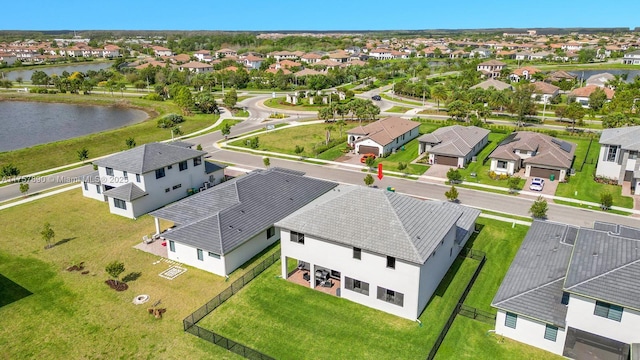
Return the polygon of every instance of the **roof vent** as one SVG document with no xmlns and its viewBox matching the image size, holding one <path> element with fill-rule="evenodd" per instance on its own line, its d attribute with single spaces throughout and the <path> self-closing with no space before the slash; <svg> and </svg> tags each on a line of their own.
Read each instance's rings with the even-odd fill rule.
<svg viewBox="0 0 640 360">
<path fill-rule="evenodd" d="M 597 252 L 593 252 L 592 256 L 597 257 L 598 255 L 598 253 Z"/>
<path fill-rule="evenodd" d="M 290 201 L 293 201 L 293 198 L 289 198 Z"/>
<path fill-rule="evenodd" d="M 229 229 L 233 229 L 233 226 L 231 225 L 228 226 Z"/>
<path fill-rule="evenodd" d="M 244 214 L 245 214 L 245 211 L 244 210 L 240 210 L 241 213 Z"/>
</svg>

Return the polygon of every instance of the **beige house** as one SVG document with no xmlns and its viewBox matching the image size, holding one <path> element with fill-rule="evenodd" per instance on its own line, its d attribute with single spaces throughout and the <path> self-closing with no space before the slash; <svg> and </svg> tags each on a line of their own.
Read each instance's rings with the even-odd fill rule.
<svg viewBox="0 0 640 360">
<path fill-rule="evenodd" d="M 420 123 L 413 121 L 397 117 L 388 117 L 369 124 L 365 126 L 359 126 L 350 130 L 347 132 L 348 144 L 354 148 L 357 154 L 367 154 L 371 153 L 379 157 L 385 156 L 400 148 L 405 144 L 419 135 L 419 131 Z"/>
</svg>

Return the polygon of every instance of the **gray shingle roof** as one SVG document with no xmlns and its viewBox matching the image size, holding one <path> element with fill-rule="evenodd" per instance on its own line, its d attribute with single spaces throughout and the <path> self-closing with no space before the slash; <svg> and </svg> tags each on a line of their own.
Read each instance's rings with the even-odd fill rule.
<svg viewBox="0 0 640 360">
<path fill-rule="evenodd" d="M 602 131 L 599 142 L 601 144 L 614 145 L 618 145 L 627 150 L 633 150 L 637 151 L 640 150 L 640 126 L 635 126 L 633 127 L 628 127 L 605 129 Z"/>
<path fill-rule="evenodd" d="M 162 234 L 165 238 L 223 255 L 230 252 L 251 238 L 336 186 L 336 183 L 304 177 L 297 172 L 284 169 L 274 168 L 264 171 L 256 171 L 224 183 L 151 213 L 152 216 L 172 221 L 179 226 Z"/>
<path fill-rule="evenodd" d="M 473 148 L 485 138 L 491 131 L 473 126 L 466 127 L 457 125 L 440 128 L 429 134 L 424 135 L 419 138 L 419 142 L 423 142 L 435 144 L 429 151 L 431 153 L 444 155 L 461 156 L 465 156 L 471 152 Z"/>
<path fill-rule="evenodd" d="M 83 181 L 90 184 L 96 184 L 100 185 L 101 183 L 99 173 L 97 170 L 83 176 L 82 177 L 82 181 Z"/>
<path fill-rule="evenodd" d="M 128 183 L 121 186 L 108 190 L 103 193 L 105 196 L 119 199 L 130 202 L 130 201 L 135 200 L 149 194 L 132 183 Z"/>
<path fill-rule="evenodd" d="M 141 174 L 145 173 L 200 156 L 205 155 L 206 152 L 191 149 L 179 146 L 162 143 L 149 143 L 134 148 L 105 158 L 94 161 L 94 164 L 103 167 L 109 167 L 114 169 L 127 171 L 131 173 Z"/>
<path fill-rule="evenodd" d="M 390 192 L 363 187 L 350 186 L 337 188 L 299 211 L 276 223 L 280 227 L 322 239 L 359 248 L 379 254 L 395 257 L 412 263 L 423 264 L 433 252 L 450 229 L 459 223 L 471 227 L 480 211 L 458 205 L 431 201 L 425 201 Z"/>
<path fill-rule="evenodd" d="M 530 151 L 535 150 L 537 155 L 525 159 L 522 163 L 563 168 L 569 168 L 572 163 L 576 148 L 576 143 L 566 142 L 569 147 L 569 151 L 564 151 L 559 143 L 554 142 L 554 138 L 550 136 L 533 132 L 522 131 L 513 133 L 510 137 L 493 150 L 489 158 L 516 160 L 521 158 L 513 152 L 517 149 Z"/>
<path fill-rule="evenodd" d="M 474 89 L 479 88 L 486 90 L 493 88 L 496 90 L 501 91 L 507 89 L 513 89 L 513 88 L 510 84 L 497 80 L 493 79 L 489 79 L 487 80 L 482 82 L 471 87 L 470 88 L 470 89 Z"/>
<path fill-rule="evenodd" d="M 566 314 L 566 309 L 560 302 L 562 295 L 562 280 L 564 279 L 573 246 L 561 242 L 569 228 L 567 225 L 540 221 L 534 221 L 529 230 L 501 285 L 492 302 L 492 306 L 501 309 L 555 324 L 563 327 Z"/>
<path fill-rule="evenodd" d="M 564 285 L 567 291 L 583 295 L 619 305 L 640 310 L 640 239 L 627 239 L 609 232 L 586 229 L 581 229 L 575 247 Z"/>
</svg>

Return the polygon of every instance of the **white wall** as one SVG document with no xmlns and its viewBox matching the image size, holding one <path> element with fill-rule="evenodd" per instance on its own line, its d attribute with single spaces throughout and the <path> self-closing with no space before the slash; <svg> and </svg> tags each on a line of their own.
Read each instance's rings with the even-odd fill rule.
<svg viewBox="0 0 640 360">
<path fill-rule="evenodd" d="M 131 202 L 125 202 L 126 206 L 125 205 L 126 209 L 123 209 L 115 207 L 115 200 L 112 198 L 108 198 L 109 207 L 112 214 L 114 214 L 134 219 L 136 216 L 134 209 L 134 207 Z"/>
<path fill-rule="evenodd" d="M 383 155 L 383 147 L 372 140 L 370 139 L 365 139 L 355 144 L 355 150 L 358 155 L 360 146 L 373 146 L 377 147 L 379 152 L 375 155 L 379 157 Z"/>
<path fill-rule="evenodd" d="M 353 259 L 353 248 L 343 245 L 320 240 L 309 236 L 305 236 L 305 243 L 301 244 L 290 241 L 290 230 L 281 229 L 281 248 L 283 268 L 283 278 L 287 277 L 286 264 L 286 258 L 292 258 L 310 263 L 312 271 L 318 266 L 341 272 L 341 287 L 340 292 L 342 297 L 369 307 L 373 308 L 405 318 L 415 320 L 418 316 L 418 298 L 420 269 L 418 265 L 409 263 L 396 258 L 396 265 L 395 269 L 386 268 L 386 256 L 372 253 L 362 250 L 361 260 Z M 404 302 L 402 307 L 377 299 L 377 290 L 378 286 L 404 294 Z M 344 288 L 344 276 L 369 283 L 369 295 L 367 296 Z"/>
<path fill-rule="evenodd" d="M 503 169 L 499 169 L 497 166 L 498 159 L 491 159 L 490 171 L 494 171 L 495 173 L 513 175 L 515 172 L 515 162 L 511 160 L 507 161 L 507 167 L 506 171 Z"/>
<path fill-rule="evenodd" d="M 498 310 L 496 321 L 496 334 L 501 335 L 520 342 L 551 352 L 559 355 L 563 354 L 564 345 L 566 337 L 566 329 L 558 328 L 557 337 L 555 342 L 544 338 L 546 324 L 534 319 L 518 315 L 515 329 L 511 328 L 505 326 L 506 313 L 502 310 Z"/>
<path fill-rule="evenodd" d="M 459 246 L 455 245 L 456 226 L 453 226 L 446 235 L 442 244 L 438 245 L 433 256 L 428 259 L 420 269 L 419 298 L 417 311 L 419 315 L 426 306 L 442 279 L 449 269 L 451 265 L 456 258 L 461 249 Z"/>
<path fill-rule="evenodd" d="M 596 172 L 596 176 L 600 176 L 616 180 L 618 179 L 620 173 L 621 167 L 616 161 L 605 161 L 606 152 L 608 148 L 606 145 L 602 145 L 600 149 L 597 166 Z M 619 153 L 623 150 L 619 150 L 618 158 L 623 155 Z"/>
<path fill-rule="evenodd" d="M 105 201 L 104 195 L 102 195 L 102 191 L 100 189 L 100 193 L 98 193 L 97 186 L 99 187 L 101 185 L 97 184 L 93 184 L 82 181 L 81 186 L 82 184 L 82 192 L 83 196 L 95 199 L 101 201 Z M 85 183 L 87 187 L 87 190 L 85 190 Z"/>
<path fill-rule="evenodd" d="M 175 242 L 175 252 L 170 251 L 170 247 L 169 240 L 167 240 L 167 253 L 169 259 L 188 265 L 222 276 L 226 275 L 224 258 L 222 257 L 219 259 L 208 255 L 208 251 L 203 249 L 203 261 L 197 259 L 197 248 L 192 246 Z"/>
<path fill-rule="evenodd" d="M 620 322 L 599 316 L 594 315 L 595 305 L 595 300 L 573 294 L 571 293 L 566 320 L 567 326 L 619 341 L 630 344 L 640 342 L 640 313 L 625 307 Z"/>
<path fill-rule="evenodd" d="M 226 276 L 241 266 L 257 254 L 259 253 L 270 245 L 276 242 L 280 237 L 280 233 L 278 228 L 276 228 L 275 235 L 268 239 L 266 230 L 260 233 L 229 253 L 225 254 L 226 272 Z"/>
</svg>

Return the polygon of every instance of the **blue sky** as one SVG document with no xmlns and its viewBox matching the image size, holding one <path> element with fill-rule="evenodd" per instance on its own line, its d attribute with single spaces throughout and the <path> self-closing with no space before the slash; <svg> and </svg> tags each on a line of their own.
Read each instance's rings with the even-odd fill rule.
<svg viewBox="0 0 640 360">
<path fill-rule="evenodd" d="M 345 0 L 341 1 L 321 0 L 242 0 L 238 1 L 220 0 L 189 0 L 185 1 L 149 0 L 110 0 L 106 1 L 84 0 L 34 0 L 22 1 L 8 0 L 3 3 L 0 30 L 148 30 L 393 30 L 438 29 L 564 27 L 639 27 L 640 0 L 483 0 L 405 0 L 401 1 L 385 0 Z M 12 17 L 5 14 L 21 14 Z"/>
</svg>

